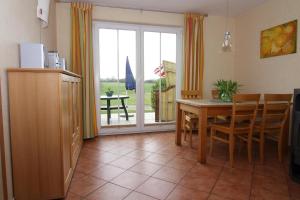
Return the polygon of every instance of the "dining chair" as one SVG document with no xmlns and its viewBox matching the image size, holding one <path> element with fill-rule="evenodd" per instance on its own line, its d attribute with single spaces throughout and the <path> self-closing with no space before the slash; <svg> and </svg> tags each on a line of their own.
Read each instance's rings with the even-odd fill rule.
<svg viewBox="0 0 300 200">
<path fill-rule="evenodd" d="M 233 167 L 234 157 L 235 140 L 237 136 L 242 135 L 246 135 L 248 139 L 247 141 L 248 145 L 248 161 L 252 163 L 252 144 L 251 137 L 259 103 L 260 94 L 237 94 L 233 96 L 232 116 L 229 123 L 221 123 L 223 124 L 214 123 L 211 125 L 210 148 L 210 155 L 212 154 L 213 144 L 215 140 L 225 143 L 229 145 L 229 156 L 230 166 Z"/>
<path fill-rule="evenodd" d="M 270 139 L 277 142 L 278 156 L 279 161 L 282 162 L 282 149 L 284 134 L 284 128 L 289 116 L 290 109 L 292 97 L 292 94 L 264 94 L 264 104 L 262 116 L 260 119 L 256 120 L 254 127 L 254 131 L 252 140 L 259 143 L 260 159 L 261 163 L 265 162 L 264 161 L 264 151 L 265 139 Z"/>
<path fill-rule="evenodd" d="M 188 135 L 189 139 L 189 144 L 191 148 L 193 147 L 192 144 L 192 133 L 194 128 L 197 127 L 198 120 L 198 116 L 192 113 L 187 112 L 183 112 L 183 122 L 182 120 L 184 131 L 184 140 L 186 141 Z M 182 98 L 185 99 L 200 99 L 202 98 L 201 91 L 199 90 L 182 90 L 181 93 Z"/>
<path fill-rule="evenodd" d="M 230 120 L 230 116 L 218 115 L 213 117 L 214 122 L 218 122 L 219 120 L 219 122 L 226 121 Z M 215 89 L 214 89 L 212 90 L 211 91 L 211 95 L 213 100 L 219 100 L 219 90 Z"/>
</svg>

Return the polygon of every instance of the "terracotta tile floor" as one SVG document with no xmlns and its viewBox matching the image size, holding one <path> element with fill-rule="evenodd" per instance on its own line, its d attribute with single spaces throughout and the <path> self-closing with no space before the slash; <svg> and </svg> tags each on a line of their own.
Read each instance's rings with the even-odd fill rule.
<svg viewBox="0 0 300 200">
<path fill-rule="evenodd" d="M 155 200 L 159 199 L 176 200 L 199 200 L 203 199 L 218 200 L 234 199 L 239 200 L 247 199 L 254 200 L 271 200 L 300 199 L 300 184 L 292 182 L 288 175 L 288 155 L 283 163 L 277 162 L 276 149 L 276 144 L 271 142 L 266 144 L 266 162 L 262 165 L 258 160 L 258 150 L 256 145 L 253 152 L 254 160 L 253 164 L 248 164 L 246 146 L 236 146 L 235 168 L 229 168 L 227 157 L 228 147 L 223 144 L 215 144 L 212 156 L 208 156 L 206 165 L 197 164 L 197 139 L 195 134 L 194 146 L 192 150 L 184 141 L 181 147 L 175 145 L 175 133 L 149 133 L 147 134 L 140 134 L 99 137 L 93 140 L 85 141 L 77 165 L 69 190 L 67 200 Z"/>
</svg>

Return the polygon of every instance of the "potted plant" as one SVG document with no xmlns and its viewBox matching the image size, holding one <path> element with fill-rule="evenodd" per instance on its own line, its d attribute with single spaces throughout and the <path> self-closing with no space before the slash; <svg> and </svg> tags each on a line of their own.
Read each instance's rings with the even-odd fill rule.
<svg viewBox="0 0 300 200">
<path fill-rule="evenodd" d="M 113 95 L 114 91 L 112 91 L 109 87 L 106 92 L 105 92 L 108 97 L 114 96 Z"/>
<path fill-rule="evenodd" d="M 217 89 L 219 93 L 219 99 L 220 99 L 225 102 L 231 102 L 232 100 L 232 96 L 237 93 L 240 86 L 236 81 L 228 80 L 224 80 L 220 79 L 222 80 L 218 80 L 214 85 Z"/>
</svg>

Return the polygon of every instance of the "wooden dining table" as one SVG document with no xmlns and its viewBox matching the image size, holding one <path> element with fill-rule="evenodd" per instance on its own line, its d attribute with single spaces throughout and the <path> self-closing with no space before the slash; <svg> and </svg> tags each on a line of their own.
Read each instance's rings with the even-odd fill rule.
<svg viewBox="0 0 300 200">
<path fill-rule="evenodd" d="M 176 110 L 177 114 L 176 123 L 176 137 L 175 141 L 177 145 L 181 145 L 182 139 L 182 120 L 183 112 L 187 112 L 192 113 L 198 115 L 198 140 L 199 140 L 197 160 L 204 165 L 206 162 L 206 150 L 207 128 L 208 126 L 207 121 L 208 117 L 214 117 L 219 115 L 228 116 L 232 115 L 232 108 L 233 102 L 223 102 L 219 100 L 211 99 L 176 99 Z M 289 120 L 287 120 L 285 127 L 285 136 L 283 140 L 283 151 L 286 152 L 288 144 L 289 128 Z M 264 102 L 262 100 L 259 105 L 259 109 L 263 109 Z"/>
</svg>

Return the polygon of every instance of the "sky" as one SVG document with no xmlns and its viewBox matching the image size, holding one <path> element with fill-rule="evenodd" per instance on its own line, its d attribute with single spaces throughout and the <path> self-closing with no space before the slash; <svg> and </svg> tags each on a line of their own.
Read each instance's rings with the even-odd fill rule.
<svg viewBox="0 0 300 200">
<path fill-rule="evenodd" d="M 137 77 L 136 71 L 137 67 L 136 48 L 136 31 L 127 30 L 105 29 L 100 29 L 99 33 L 100 75 L 101 79 L 113 78 L 118 79 L 118 73 L 121 80 L 125 78 L 126 61 L 126 57 L 128 56 L 132 72 L 135 78 Z M 151 32 L 144 32 L 144 40 L 143 44 L 144 48 L 144 80 L 150 80 L 157 79 L 160 77 L 154 73 L 155 68 L 159 66 L 162 60 L 170 61 L 176 63 L 176 34 L 167 33 Z"/>
</svg>

